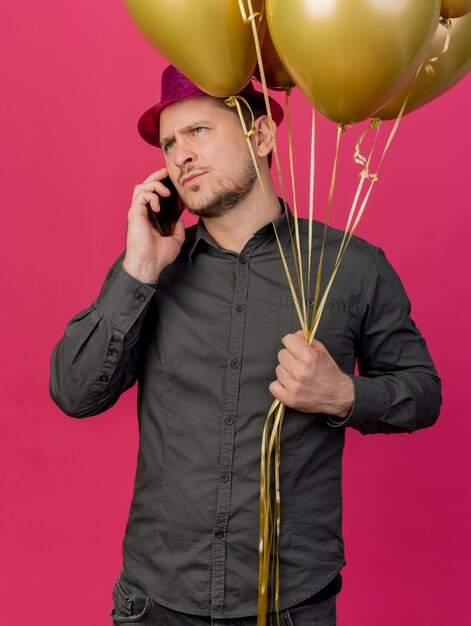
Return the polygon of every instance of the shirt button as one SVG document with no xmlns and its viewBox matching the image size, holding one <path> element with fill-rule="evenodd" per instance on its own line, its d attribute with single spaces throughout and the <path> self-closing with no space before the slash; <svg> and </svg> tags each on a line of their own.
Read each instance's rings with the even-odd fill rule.
<svg viewBox="0 0 471 626">
<path fill-rule="evenodd" d="M 230 425 L 234 424 L 234 418 L 230 417 L 226 418 L 226 422 L 229 426 Z"/>
<path fill-rule="evenodd" d="M 136 298 L 139 302 L 143 302 L 145 299 L 145 295 L 141 293 L 137 292 L 136 293 Z"/>
<path fill-rule="evenodd" d="M 224 537 L 224 532 L 220 530 L 216 531 L 215 534 L 216 538 L 220 539 Z"/>
<path fill-rule="evenodd" d="M 242 304 L 238 304 L 235 306 L 236 310 L 236 311 L 241 312 L 245 309 L 245 306 Z"/>
<path fill-rule="evenodd" d="M 110 348 L 109 350 L 109 354 L 114 357 L 115 357 L 119 354 L 119 350 L 116 348 Z"/>
<path fill-rule="evenodd" d="M 232 368 L 237 369 L 239 366 L 239 361 L 235 359 L 231 361 L 231 364 L 230 362 Z"/>
<path fill-rule="evenodd" d="M 241 264 L 245 264 L 247 263 L 247 259 L 244 255 L 240 255 L 239 257 L 239 261 Z"/>
<path fill-rule="evenodd" d="M 100 381 L 104 382 L 108 381 L 108 375 L 105 373 L 101 373 L 103 374 L 100 374 L 98 378 L 99 378 Z"/>
<path fill-rule="evenodd" d="M 220 478 L 221 478 L 221 481 L 226 482 L 229 480 L 229 474 L 225 473 L 223 473 Z"/>
</svg>

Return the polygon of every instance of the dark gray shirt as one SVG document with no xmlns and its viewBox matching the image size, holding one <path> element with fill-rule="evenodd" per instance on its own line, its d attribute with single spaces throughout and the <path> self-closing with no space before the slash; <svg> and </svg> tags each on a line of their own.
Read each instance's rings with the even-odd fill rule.
<svg viewBox="0 0 471 626">
<path fill-rule="evenodd" d="M 97 301 L 70 321 L 52 356 L 50 389 L 53 399 L 68 415 L 83 417 L 99 413 L 114 405 L 122 392 L 138 381 L 139 452 L 134 494 L 123 546 L 125 570 L 158 602 L 178 611 L 223 618 L 257 614 L 260 459 L 261 433 L 272 398 L 267 386 L 274 380 L 281 337 L 300 328 L 271 223 L 257 231 L 239 254 L 220 248 L 201 223 L 187 229 L 186 241 L 177 260 L 162 273 L 158 285 L 145 285 L 127 274 L 118 261 L 111 268 Z M 353 376 L 356 402 L 346 425 L 367 433 L 411 432 L 435 423 L 440 407 L 440 382 L 421 334 L 410 317 L 410 305 L 400 281 L 381 250 L 355 237 L 345 256 L 326 305 L 317 334 L 341 368 L 352 376 L 357 361 L 360 376 Z M 282 436 L 281 480 L 280 609 L 292 606 L 320 590 L 336 576 L 343 565 L 341 473 L 345 428 L 331 426 L 326 416 L 287 409 Z M 324 277 L 329 277 L 343 233 L 328 228 Z M 286 217 L 275 220 L 285 252 L 293 268 Z M 315 222 L 314 269 L 319 255 L 322 226 Z M 307 220 L 299 220 L 305 251 L 308 234 Z"/>
</svg>

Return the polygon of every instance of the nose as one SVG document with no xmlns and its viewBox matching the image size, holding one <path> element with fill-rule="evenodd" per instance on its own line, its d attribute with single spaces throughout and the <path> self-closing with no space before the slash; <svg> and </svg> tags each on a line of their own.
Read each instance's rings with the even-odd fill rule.
<svg viewBox="0 0 471 626">
<path fill-rule="evenodd" d="M 185 137 L 179 137 L 176 141 L 173 151 L 173 156 L 175 164 L 180 168 L 193 162 L 196 160 L 196 154 L 189 144 Z"/>
</svg>

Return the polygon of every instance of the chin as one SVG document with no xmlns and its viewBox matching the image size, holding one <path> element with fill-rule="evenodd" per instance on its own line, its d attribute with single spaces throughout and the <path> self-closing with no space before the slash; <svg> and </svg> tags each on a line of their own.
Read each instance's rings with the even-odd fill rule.
<svg viewBox="0 0 471 626">
<path fill-rule="evenodd" d="M 199 185 L 195 185 L 188 189 L 192 193 L 185 194 L 184 198 L 185 206 L 191 213 L 198 214 L 201 212 L 205 212 L 213 206 L 215 199 L 215 193 L 205 193 L 201 192 L 201 188 Z"/>
<path fill-rule="evenodd" d="M 185 205 L 189 213 L 195 215 L 203 217 L 214 217 L 219 215 L 219 212 L 215 212 L 212 203 L 191 203 Z"/>
</svg>

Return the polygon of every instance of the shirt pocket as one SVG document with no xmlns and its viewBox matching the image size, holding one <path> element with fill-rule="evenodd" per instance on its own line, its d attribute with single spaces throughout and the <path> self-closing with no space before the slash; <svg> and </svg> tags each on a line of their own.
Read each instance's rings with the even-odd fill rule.
<svg viewBox="0 0 471 626">
<path fill-rule="evenodd" d="M 337 361 L 341 360 L 344 355 L 348 336 L 346 331 L 347 323 L 347 310 L 345 302 L 340 299 L 331 298 L 326 300 L 319 324 L 314 338 L 323 343 L 329 352 Z M 294 333 L 300 330 L 301 325 L 297 313 L 294 301 L 291 296 L 281 296 L 279 306 L 279 322 L 280 330 L 283 336 L 289 333 Z M 306 301 L 306 309 L 309 321 L 311 324 L 313 309 L 313 300 L 309 298 Z"/>
<path fill-rule="evenodd" d="M 114 624 L 135 623 L 143 622 L 145 618 L 152 608 L 152 599 L 138 586 L 129 581 L 122 571 L 120 577 L 116 582 L 112 593 L 113 601 L 113 607 L 109 614 Z"/>
</svg>

